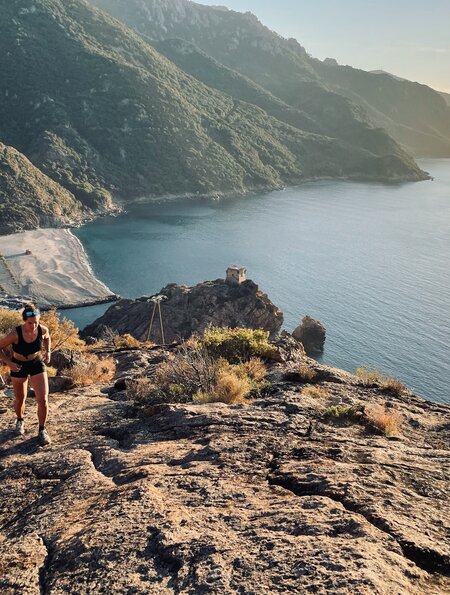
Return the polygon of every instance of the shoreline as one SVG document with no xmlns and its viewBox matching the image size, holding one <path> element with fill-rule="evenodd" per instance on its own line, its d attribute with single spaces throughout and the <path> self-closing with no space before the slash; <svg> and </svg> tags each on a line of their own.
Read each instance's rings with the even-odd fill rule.
<svg viewBox="0 0 450 595">
<path fill-rule="evenodd" d="M 283 183 L 272 186 L 265 186 L 248 188 L 244 190 L 214 191 L 203 193 L 195 193 L 189 192 L 177 194 L 165 194 L 157 196 L 140 196 L 126 200 L 120 197 L 114 197 L 115 203 L 119 206 L 119 210 L 116 214 L 116 217 L 126 211 L 127 205 L 175 201 L 182 200 L 221 200 L 235 197 L 238 198 L 256 194 L 283 191 L 289 188 L 294 188 L 309 184 L 320 182 L 350 182 L 366 184 L 380 184 L 388 186 L 419 183 L 433 180 L 428 171 L 420 170 L 427 175 L 424 178 L 413 180 L 409 178 L 401 177 L 394 179 L 381 179 L 371 176 L 335 176 L 305 177 L 298 181 L 287 184 Z M 93 217 L 90 221 L 103 216 L 114 216 L 114 212 L 97 215 Z M 450 158 L 442 158 L 446 161 Z M 84 223 L 76 227 L 81 227 Z"/>
<path fill-rule="evenodd" d="M 21 232 L 0 237 L 0 302 L 7 306 L 8 302 L 17 307 L 21 302 L 31 299 L 42 309 L 48 309 L 55 306 L 59 309 L 77 308 L 115 301 L 119 298 L 102 282 L 95 276 L 87 255 L 81 242 L 69 229 L 53 228 L 44 228 L 36 230 Z"/>
<path fill-rule="evenodd" d="M 410 183 L 430 180 L 429 172 L 423 172 L 428 176 L 421 180 L 402 179 L 390 180 L 369 179 L 358 176 L 345 176 L 333 178 L 327 176 L 303 178 L 295 183 L 269 187 L 265 186 L 250 188 L 240 191 L 213 191 L 205 193 L 196 193 L 168 194 L 157 196 L 142 196 L 126 201 L 120 197 L 114 197 L 115 207 L 111 212 L 95 214 L 77 225 L 58 228 L 42 228 L 0 236 L 0 304 L 8 307 L 7 302 L 18 308 L 23 301 L 32 299 L 44 310 L 55 306 L 59 309 L 73 309 L 92 306 L 117 301 L 120 297 L 112 292 L 93 272 L 88 256 L 80 240 L 72 233 L 71 228 L 79 228 L 96 219 L 106 216 L 118 216 L 127 211 L 127 205 L 176 201 L 181 200 L 225 200 L 232 197 L 242 197 L 262 193 L 279 192 L 306 184 L 331 181 L 341 182 L 399 184 Z M 23 248 L 18 254 L 16 250 L 8 249 L 8 245 Z M 65 243 L 63 252 L 57 248 L 60 243 Z M 24 250 L 31 250 L 31 254 L 27 255 Z"/>
</svg>

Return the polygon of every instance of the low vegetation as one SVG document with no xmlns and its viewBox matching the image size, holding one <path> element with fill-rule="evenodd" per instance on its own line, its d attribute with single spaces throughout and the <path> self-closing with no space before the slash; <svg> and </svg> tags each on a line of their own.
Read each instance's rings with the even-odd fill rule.
<svg viewBox="0 0 450 595">
<path fill-rule="evenodd" d="M 302 364 L 297 368 L 296 372 L 298 375 L 300 380 L 304 382 L 313 382 L 316 378 L 317 376 L 317 372 L 312 368 L 306 364 Z"/>
<path fill-rule="evenodd" d="M 396 379 L 389 377 L 377 370 L 370 370 L 365 367 L 360 367 L 356 369 L 355 374 L 364 381 L 369 384 L 374 383 L 381 385 L 382 389 L 387 391 L 394 395 L 399 396 L 408 390 L 403 383 Z"/>
<path fill-rule="evenodd" d="M 23 322 L 19 311 L 4 308 L 0 308 L 0 336 L 3 336 L 11 332 L 19 325 Z"/>
<path fill-rule="evenodd" d="M 254 354 L 268 354 L 273 348 L 268 342 L 268 333 L 262 330 L 214 328 L 206 331 L 203 337 L 191 340 L 184 344 L 171 359 L 159 364 L 151 378 L 145 377 L 135 379 L 127 385 L 128 396 L 140 405 L 155 404 L 166 402 L 194 402 L 198 403 L 221 402 L 229 404 L 242 403 L 261 392 L 266 386 L 265 376 L 267 372 L 264 362 Z"/>
<path fill-rule="evenodd" d="M 274 352 L 274 348 L 269 342 L 269 332 L 262 329 L 257 329 L 217 327 L 210 327 L 204 333 L 202 338 L 198 340 L 198 347 L 214 358 L 223 358 L 232 364 L 248 361 L 253 357 L 263 358 L 268 357 Z"/>
<path fill-rule="evenodd" d="M 384 407 L 377 405 L 365 407 L 365 417 L 368 424 L 388 437 L 398 436 L 400 433 L 400 429 L 404 418 L 397 411 L 388 410 Z"/>
<path fill-rule="evenodd" d="M 114 360 L 110 357 L 100 358 L 94 354 L 90 353 L 84 353 L 80 358 L 73 366 L 62 371 L 62 375 L 69 377 L 75 386 L 87 386 L 95 383 L 106 382 L 113 378 L 116 368 Z"/>
<path fill-rule="evenodd" d="M 52 345 L 52 351 L 56 352 L 62 349 L 69 349 L 77 351 L 82 351 L 85 347 L 85 342 L 79 337 L 78 330 L 72 321 L 65 318 L 61 318 L 58 312 L 54 308 L 41 314 L 41 323 L 49 328 Z"/>
<path fill-rule="evenodd" d="M 297 382 L 308 383 L 312 383 L 317 381 L 318 374 L 311 366 L 305 363 L 303 363 L 288 369 L 284 376 L 286 380 Z"/>
<path fill-rule="evenodd" d="M 151 346 L 155 344 L 149 342 L 142 342 L 137 339 L 128 333 L 120 334 L 110 327 L 105 327 L 95 345 L 96 347 L 107 346 L 115 349 L 126 348 L 130 348 L 142 346 Z"/>
<path fill-rule="evenodd" d="M 328 392 L 325 388 L 317 386 L 308 386 L 304 388 L 302 392 L 302 396 L 304 396 L 316 398 L 324 398 L 328 396 Z"/>
<path fill-rule="evenodd" d="M 349 406 L 345 405 L 334 405 L 327 408 L 324 412 L 324 417 L 328 419 L 335 420 L 355 422 L 361 421 L 364 414 L 364 407 L 359 405 L 353 405 Z"/>
</svg>

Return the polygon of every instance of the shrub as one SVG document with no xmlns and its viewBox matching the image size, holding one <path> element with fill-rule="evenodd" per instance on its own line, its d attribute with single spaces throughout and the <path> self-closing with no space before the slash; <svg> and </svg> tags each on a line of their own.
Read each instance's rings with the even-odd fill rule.
<svg viewBox="0 0 450 595">
<path fill-rule="evenodd" d="M 154 379 L 154 384 L 159 388 L 163 390 L 172 385 L 178 385 L 183 386 L 186 393 L 192 397 L 198 391 L 210 392 L 215 383 L 217 376 L 220 371 L 227 362 L 221 359 L 215 360 L 209 355 L 202 350 L 194 349 L 186 349 L 184 346 L 172 359 L 159 365 L 156 369 Z"/>
<path fill-rule="evenodd" d="M 323 398 L 328 396 L 328 392 L 325 388 L 317 386 L 308 386 L 303 389 L 302 394 L 303 396 L 307 396 L 315 398 Z"/>
<path fill-rule="evenodd" d="M 108 345 L 115 348 L 138 347 L 144 343 L 141 342 L 131 335 L 127 333 L 122 335 L 118 333 L 113 329 L 109 327 L 104 327 L 102 331 L 101 336 L 97 344 L 100 343 L 103 345 Z"/>
<path fill-rule="evenodd" d="M 297 371 L 300 377 L 303 381 L 308 381 L 310 382 L 315 380 L 317 376 L 317 372 L 309 366 L 307 364 L 303 364 L 298 367 Z"/>
<path fill-rule="evenodd" d="M 6 364 L 0 363 L 0 385 L 2 382 L 6 383 L 9 377 L 10 373 L 10 369 Z"/>
<path fill-rule="evenodd" d="M 257 383 L 263 381 L 267 374 L 267 370 L 265 364 L 260 358 L 252 357 L 248 361 L 238 364 L 234 366 L 235 373 L 239 376 L 244 378 L 248 378 Z"/>
<path fill-rule="evenodd" d="M 368 370 L 366 367 L 362 366 L 363 367 L 358 367 L 355 372 L 356 375 L 360 378 L 369 383 L 372 382 L 380 382 L 381 374 L 379 371 L 375 370 Z"/>
<path fill-rule="evenodd" d="M 339 405 L 335 405 L 330 407 L 325 410 L 324 415 L 326 418 L 338 420 L 345 420 L 354 422 L 361 420 L 364 413 L 364 407 L 355 405 L 351 406 Z"/>
<path fill-rule="evenodd" d="M 23 321 L 19 312 L 19 311 L 4 308 L 0 308 L 0 337 L 8 334 L 16 328 L 19 325 L 23 323 Z"/>
<path fill-rule="evenodd" d="M 138 376 L 129 381 L 127 381 L 126 386 L 127 397 L 131 400 L 135 401 L 138 404 L 144 404 L 150 394 L 155 388 L 155 386 L 151 379 L 146 376 Z"/>
<path fill-rule="evenodd" d="M 220 402 L 228 404 L 234 404 L 243 403 L 250 392 L 251 386 L 248 378 L 237 375 L 233 369 L 223 370 L 218 374 L 215 385 L 209 393 L 205 393 L 200 391 L 194 395 L 193 402 L 204 403 Z"/>
<path fill-rule="evenodd" d="M 366 382 L 369 383 L 377 383 L 381 385 L 381 388 L 395 395 L 399 396 L 407 390 L 404 384 L 403 384 L 398 380 L 394 378 L 391 378 L 376 370 L 369 370 L 364 367 L 360 367 L 356 369 L 355 374 Z"/>
<path fill-rule="evenodd" d="M 164 388 L 158 387 L 149 377 L 138 377 L 127 383 L 127 394 L 128 398 L 133 400 L 137 406 L 155 405 L 165 403 L 185 403 L 191 400 L 190 396 L 186 394 L 183 386 L 178 384 L 167 384 Z"/>
<path fill-rule="evenodd" d="M 80 386 L 86 386 L 94 383 L 105 382 L 111 380 L 115 372 L 115 362 L 111 357 L 100 358 L 93 354 L 85 353 L 75 365 L 62 371 L 62 374 L 72 379 L 74 384 Z"/>
<path fill-rule="evenodd" d="M 41 314 L 41 323 L 49 328 L 51 339 L 52 351 L 55 352 L 63 348 L 80 351 L 84 349 L 86 343 L 78 336 L 78 330 L 72 321 L 65 318 L 60 319 L 59 315 L 54 307 L 50 310 Z"/>
<path fill-rule="evenodd" d="M 394 378 L 386 378 L 382 383 L 382 388 L 387 391 L 397 396 L 399 396 L 407 390 L 405 385 L 398 380 Z"/>
<path fill-rule="evenodd" d="M 172 358 L 158 365 L 151 379 L 133 381 L 127 389 L 130 397 L 140 404 L 153 404 L 165 402 L 211 402 L 238 403 L 242 402 L 253 392 L 260 391 L 263 387 L 266 374 L 266 368 L 262 360 L 256 357 L 251 357 L 234 365 L 219 355 L 220 349 L 207 349 L 201 340 L 195 339 L 183 344 Z"/>
<path fill-rule="evenodd" d="M 365 408 L 365 416 L 368 423 L 370 425 L 381 432 L 386 436 L 398 436 L 403 419 L 399 413 L 394 411 L 389 411 L 380 406 L 373 406 Z"/>
<path fill-rule="evenodd" d="M 240 363 L 248 360 L 253 356 L 265 358 L 269 356 L 275 350 L 268 340 L 270 332 L 259 329 L 236 328 L 232 329 L 224 327 L 211 327 L 204 331 L 203 337 L 199 341 L 199 347 L 204 350 L 215 359 L 222 358 L 226 359 L 230 363 Z"/>
</svg>

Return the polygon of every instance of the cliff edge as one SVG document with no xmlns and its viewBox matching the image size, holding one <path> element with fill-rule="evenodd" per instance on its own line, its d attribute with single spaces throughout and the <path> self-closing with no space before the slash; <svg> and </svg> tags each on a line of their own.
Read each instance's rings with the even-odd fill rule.
<svg viewBox="0 0 450 595">
<path fill-rule="evenodd" d="M 398 396 L 378 385 L 307 359 L 286 335 L 277 345 L 279 360 L 269 362 L 268 386 L 261 396 L 242 405 L 206 404 L 167 404 L 141 409 L 128 399 L 123 380 L 51 395 L 49 430 L 55 440 L 50 448 L 37 448 L 33 415 L 28 415 L 25 437 L 13 437 L 13 414 L 3 413 L 0 435 L 0 586 L 4 594 L 75 593 L 234 593 L 437 594 L 449 593 L 448 491 L 450 407 L 420 400 L 407 391 Z M 403 417 L 401 433 L 391 440 L 353 418 L 326 417 L 325 412 L 332 407 L 358 408 L 378 405 Z M 173 356 L 172 349 L 141 347 L 106 352 L 118 359 L 117 375 L 151 374 L 157 364 Z M 316 375 L 313 383 L 300 379 L 301 366 L 308 366 Z"/>
</svg>

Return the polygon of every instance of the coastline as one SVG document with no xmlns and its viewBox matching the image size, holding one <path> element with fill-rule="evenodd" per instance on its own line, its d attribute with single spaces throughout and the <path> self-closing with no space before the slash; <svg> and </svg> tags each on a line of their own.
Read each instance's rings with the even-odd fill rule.
<svg viewBox="0 0 450 595">
<path fill-rule="evenodd" d="M 0 236 L 0 303 L 14 302 L 14 307 L 23 300 L 32 299 L 44 310 L 55 306 L 59 309 L 72 309 L 113 302 L 120 298 L 95 276 L 81 241 L 67 228 L 40 228 L 35 230 L 21 232 Z M 305 177 L 288 185 L 282 184 L 278 185 L 247 188 L 240 191 L 213 191 L 205 193 L 191 193 L 169 194 L 157 196 L 142 196 L 126 201 L 117 196 L 114 200 L 115 207 L 111 212 L 94 215 L 75 227 L 80 227 L 86 223 L 102 216 L 116 216 L 126 211 L 127 205 L 143 203 L 161 203 L 179 200 L 225 200 L 229 198 L 284 190 L 306 184 L 333 180 L 345 182 L 367 182 L 391 184 L 399 184 L 430 180 L 428 172 L 424 172 L 428 176 L 421 180 L 402 179 L 394 180 L 367 179 L 359 176 L 344 176 L 332 178 L 327 176 L 313 177 Z M 30 250 L 31 254 L 27 255 L 25 250 Z"/>
<path fill-rule="evenodd" d="M 93 305 L 113 301 L 118 298 L 107 286 L 96 278 L 93 272 L 86 253 L 79 239 L 68 229 L 47 228 L 0 236 L 0 295 L 22 299 L 32 299 L 43 309 L 52 307 L 71 308 Z"/>
</svg>

